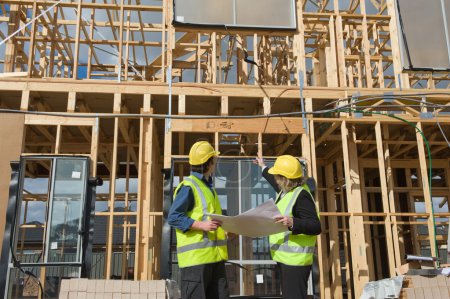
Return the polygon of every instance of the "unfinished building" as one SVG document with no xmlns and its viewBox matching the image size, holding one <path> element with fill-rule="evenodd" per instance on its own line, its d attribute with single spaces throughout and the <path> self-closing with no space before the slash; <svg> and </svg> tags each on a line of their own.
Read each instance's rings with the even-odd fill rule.
<svg viewBox="0 0 450 299">
<path fill-rule="evenodd" d="M 55 173 L 54 157 L 89 157 L 89 174 L 103 178 L 103 187 L 97 187 L 90 278 L 143 280 L 178 277 L 173 235 L 164 221 L 174 188 L 189 172 L 187 157 L 190 146 L 200 139 L 208 140 L 222 153 L 216 173 L 215 185 L 222 205 L 229 215 L 236 215 L 273 197 L 274 193 L 252 161 L 258 154 L 269 162 L 279 155 L 290 154 L 305 159 L 309 175 L 317 180 L 316 202 L 321 214 L 322 232 L 317 244 L 321 298 L 359 298 L 365 282 L 396 276 L 395 269 L 405 263 L 405 254 L 439 257 L 440 263 L 448 263 L 447 250 L 450 186 L 450 89 L 448 55 L 436 49 L 448 46 L 448 33 L 437 23 L 433 31 L 408 29 L 414 17 L 414 5 L 400 24 L 398 11 L 409 10 L 407 1 L 383 0 L 291 0 L 285 24 L 270 21 L 260 26 L 264 6 L 276 14 L 277 1 L 217 1 L 216 6 L 203 1 L 192 1 L 192 8 L 208 11 L 219 19 L 194 21 L 205 14 L 182 16 L 183 1 L 155 0 L 79 0 L 75 1 L 33 0 L 0 0 L 0 64 L 0 179 L 0 224 L 3 234 L 10 180 L 10 162 L 22 158 L 24 162 L 23 184 L 13 250 L 20 261 L 37 264 L 31 270 L 41 281 L 49 296 L 57 296 L 59 279 L 79 275 L 66 267 L 47 269 L 42 264 L 50 261 L 53 253 L 58 261 L 74 261 L 73 253 L 57 242 L 49 242 L 49 207 Z M 230 260 L 242 266 L 227 265 L 231 295 L 280 295 L 280 281 L 270 257 L 267 238 L 239 237 L 229 246 Z M 16 296 L 41 296 L 27 287 L 26 274 L 12 270 L 7 283 Z M 235 18 L 236 26 L 227 26 L 225 9 L 218 3 L 233 3 L 249 14 Z M 437 44 L 425 44 L 421 53 L 414 53 L 421 43 L 420 36 L 446 36 Z M 71 204 L 66 204 L 58 211 L 71 218 Z M 430 9 L 440 9 L 440 1 L 430 1 Z M 256 275 L 263 275 L 263 282 L 257 281 Z M 419 28 L 427 22 L 416 21 Z"/>
</svg>

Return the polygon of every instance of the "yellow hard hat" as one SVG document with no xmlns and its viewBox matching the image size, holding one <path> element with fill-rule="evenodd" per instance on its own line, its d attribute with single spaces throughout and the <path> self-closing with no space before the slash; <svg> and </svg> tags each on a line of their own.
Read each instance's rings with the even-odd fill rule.
<svg viewBox="0 0 450 299">
<path fill-rule="evenodd" d="M 212 156 L 217 156 L 221 153 L 215 151 L 211 144 L 209 142 L 205 141 L 201 141 L 197 142 L 191 147 L 189 155 L 189 163 L 192 165 L 199 165 L 203 164 L 209 160 Z"/>
<path fill-rule="evenodd" d="M 277 158 L 273 167 L 270 168 L 268 172 L 271 174 L 277 175 L 281 175 L 289 179 L 294 179 L 299 178 L 303 176 L 303 172 L 302 167 L 298 159 L 290 155 L 282 155 Z"/>
</svg>

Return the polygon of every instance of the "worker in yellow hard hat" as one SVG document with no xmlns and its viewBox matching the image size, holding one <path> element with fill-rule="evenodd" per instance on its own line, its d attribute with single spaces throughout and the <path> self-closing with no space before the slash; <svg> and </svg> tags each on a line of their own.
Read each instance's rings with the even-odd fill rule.
<svg viewBox="0 0 450 299">
<path fill-rule="evenodd" d="M 277 197 L 275 202 L 281 215 L 273 220 L 284 225 L 289 229 L 283 232 L 269 236 L 269 242 L 272 259 L 276 261 L 281 271 L 281 275 L 282 293 L 283 299 L 292 299 L 307 298 L 307 286 L 312 267 L 317 235 L 321 233 L 320 217 L 315 205 L 314 199 L 303 172 L 302 165 L 298 159 L 290 155 L 278 156 L 273 167 L 267 168 L 262 158 L 257 158 L 254 162 L 263 168 L 262 174 L 265 179 L 273 186 L 277 193 Z"/>
<path fill-rule="evenodd" d="M 169 211 L 168 220 L 169 225 L 176 228 L 178 265 L 181 269 L 181 280 L 180 284 L 182 299 L 220 299 L 229 298 L 229 294 L 224 261 L 228 259 L 226 235 L 218 220 L 209 220 L 205 214 L 222 214 L 220 203 L 216 192 L 213 186 L 212 175 L 215 169 L 217 159 L 219 152 L 215 151 L 209 142 L 199 141 L 191 147 L 189 155 L 189 163 L 191 167 L 191 175 L 183 180 L 175 190 L 173 203 Z"/>
</svg>

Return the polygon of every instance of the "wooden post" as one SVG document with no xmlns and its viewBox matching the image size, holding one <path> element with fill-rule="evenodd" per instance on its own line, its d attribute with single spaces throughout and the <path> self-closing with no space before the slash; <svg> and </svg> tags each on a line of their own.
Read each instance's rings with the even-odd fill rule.
<svg viewBox="0 0 450 299">
<path fill-rule="evenodd" d="M 82 0 L 78 0 L 77 9 L 77 16 L 76 20 L 77 20 L 76 26 L 75 39 L 75 50 L 73 66 L 73 71 L 72 69 L 73 75 L 73 79 L 77 79 L 78 75 L 78 68 L 80 52 L 79 45 L 80 41 L 80 37 L 81 25 L 82 19 L 81 21 L 82 15 Z"/>
<path fill-rule="evenodd" d="M 31 25 L 31 35 L 29 45 L 28 61 L 27 65 L 28 65 L 27 71 L 27 75 L 29 78 L 33 76 L 33 72 L 35 68 L 34 64 L 35 48 L 35 42 L 36 28 L 37 26 L 35 21 Z M 36 17 L 37 9 L 37 0 L 34 0 L 33 3 L 32 14 L 31 18 L 33 19 Z"/>
<path fill-rule="evenodd" d="M 331 271 L 332 279 L 331 285 L 324 285 L 324 294 L 325 298 L 342 298 L 342 281 L 339 243 L 339 228 L 337 216 L 332 216 L 328 217 L 329 237 L 329 244 L 330 252 L 328 257 L 330 268 L 322 269 L 324 275 Z M 329 162 L 326 166 L 325 174 L 326 178 L 327 193 L 327 204 L 328 212 L 336 212 L 336 201 L 335 186 L 333 164 Z"/>
<path fill-rule="evenodd" d="M 377 147 L 378 163 L 380 179 L 383 208 L 384 213 L 388 213 L 384 220 L 385 224 L 386 240 L 387 255 L 390 277 L 395 277 L 395 266 L 396 268 L 395 260 L 396 258 L 394 254 L 393 242 L 392 233 L 392 227 L 390 213 L 390 208 L 388 194 L 386 178 L 385 160 L 383 150 L 382 138 L 381 133 L 381 125 L 379 121 L 378 121 L 375 126 L 376 139 Z"/>
<path fill-rule="evenodd" d="M 427 220 L 428 231 L 430 243 L 431 256 L 436 258 L 436 253 L 437 249 L 434 241 L 436 237 L 433 215 L 432 198 L 430 192 L 429 181 L 428 168 L 427 164 L 425 151 L 424 146 L 424 141 L 420 133 L 416 131 L 416 135 L 418 150 L 420 167 L 420 171 L 422 182 L 422 184 L 426 213 L 430 214 Z M 417 122 L 417 128 L 423 132 L 423 128 L 421 122 Z"/>
<path fill-rule="evenodd" d="M 349 212 L 362 212 L 361 196 L 360 187 L 358 162 L 356 145 L 354 141 L 356 139 L 354 130 L 348 131 L 346 121 L 342 121 L 341 129 L 342 137 L 342 143 L 344 162 L 344 170 L 346 185 L 346 189 Z M 362 217 L 356 216 L 350 216 L 349 222 L 351 249 L 352 254 L 353 276 L 355 296 L 359 298 L 362 293 L 363 287 L 369 280 L 369 275 L 367 265 L 366 249 L 365 248 L 366 244 L 364 234 L 364 227 Z"/>
<path fill-rule="evenodd" d="M 113 245 L 114 211 L 116 186 L 117 170 L 117 161 L 119 126 L 119 118 L 115 116 L 114 121 L 114 139 L 113 144 L 112 163 L 112 167 L 110 177 L 110 189 L 109 191 L 110 195 L 109 204 L 108 231 L 106 252 L 105 265 L 106 263 L 105 279 L 111 279 L 112 271 L 112 257 L 113 251 L 112 249 Z M 120 114 L 121 100 L 121 94 L 119 93 L 114 94 L 114 99 L 113 112 L 119 114 Z"/>
</svg>

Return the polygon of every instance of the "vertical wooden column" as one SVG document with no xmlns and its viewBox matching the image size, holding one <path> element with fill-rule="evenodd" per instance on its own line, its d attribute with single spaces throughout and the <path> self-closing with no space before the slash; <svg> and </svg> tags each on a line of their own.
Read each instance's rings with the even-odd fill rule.
<svg viewBox="0 0 450 299">
<path fill-rule="evenodd" d="M 31 35 L 29 44 L 28 61 L 27 66 L 28 64 L 27 75 L 29 78 L 33 76 L 33 72 L 35 68 L 34 66 L 35 42 L 36 29 L 37 27 L 36 22 L 31 23 Z M 37 0 L 34 0 L 33 3 L 32 14 L 31 18 L 33 19 L 36 17 L 37 11 Z"/>
<path fill-rule="evenodd" d="M 5 51 L 4 72 L 14 72 L 16 44 L 14 40 L 16 39 L 12 38 L 7 41 Z M 19 19 L 18 16 L 18 10 L 19 6 L 16 4 L 12 4 L 14 5 L 10 5 L 10 12 L 8 24 L 8 36 L 14 33 L 18 28 Z"/>
<path fill-rule="evenodd" d="M 372 88 L 373 86 L 372 71 L 370 55 L 370 43 L 368 35 L 368 29 L 367 18 L 365 1 L 360 1 L 361 14 L 362 13 L 363 14 L 362 27 L 362 43 L 364 55 L 364 60 L 366 83 L 366 87 L 368 88 Z"/>
<path fill-rule="evenodd" d="M 98 116 L 95 120 L 95 124 L 92 128 L 91 147 L 91 160 L 92 164 L 91 169 L 92 176 L 96 176 L 97 174 L 97 165 L 98 157 L 99 139 L 100 127 L 99 120 Z"/>
<path fill-rule="evenodd" d="M 149 215 L 150 207 L 151 181 L 152 145 L 153 141 L 152 139 L 154 127 L 154 119 L 150 118 L 140 118 L 140 125 L 139 152 L 139 169 L 138 192 L 137 214 L 136 237 L 135 272 L 135 280 L 145 280 L 149 279 L 149 239 L 148 234 L 150 223 Z M 144 97 L 143 113 L 151 113 L 151 94 L 145 94 Z"/>
<path fill-rule="evenodd" d="M 329 22 L 329 40 L 325 48 L 326 64 L 327 86 L 330 87 L 338 87 L 338 75 L 337 58 L 336 45 L 334 17 L 331 15 Z"/>
<path fill-rule="evenodd" d="M 423 191 L 426 213 L 430 215 L 427 220 L 428 231 L 430 243 L 431 256 L 436 258 L 436 245 L 434 241 L 436 237 L 433 215 L 432 199 L 431 196 L 429 184 L 429 180 L 427 160 L 425 152 L 424 141 L 421 134 L 418 132 L 416 132 L 416 136 L 419 156 L 420 170 Z M 420 130 L 423 131 L 422 123 L 418 122 L 416 127 Z"/>
<path fill-rule="evenodd" d="M 344 170 L 348 207 L 349 213 L 361 213 L 362 209 L 357 152 L 355 140 L 356 140 L 354 129 L 348 130 L 346 121 L 342 121 L 341 129 L 344 164 Z M 352 259 L 352 270 L 354 286 L 354 294 L 356 298 L 360 298 L 365 283 L 369 281 L 369 276 L 367 264 L 366 247 L 364 232 L 363 218 L 358 216 L 351 215 L 349 221 L 350 236 Z"/>
<path fill-rule="evenodd" d="M 335 26 L 336 42 L 336 49 L 338 69 L 339 79 L 339 87 L 347 87 L 347 81 L 346 72 L 347 72 L 345 64 L 345 55 L 343 43 L 344 42 L 343 37 L 343 28 L 342 17 L 339 10 L 339 2 L 334 0 L 334 12 L 336 16 Z"/>
<path fill-rule="evenodd" d="M 420 254 L 420 246 L 417 238 L 418 234 L 417 225 L 410 225 L 411 238 L 413 250 L 411 251 L 415 254 Z M 407 198 L 409 211 L 407 212 L 416 212 L 415 207 L 415 201 L 411 191 L 407 191 Z M 411 190 L 412 188 L 411 169 L 406 167 L 405 171 L 406 183 L 408 190 Z M 411 217 L 410 219 L 415 219 Z"/>
<path fill-rule="evenodd" d="M 82 5 L 82 0 L 78 0 L 77 9 L 76 27 L 75 38 L 75 49 L 73 67 L 73 71 L 72 69 L 73 75 L 73 79 L 77 79 L 78 75 L 78 67 L 80 48 L 80 36 L 81 26 L 82 10 L 81 3 Z"/>
<path fill-rule="evenodd" d="M 112 162 L 110 178 L 110 185 L 109 191 L 110 195 L 108 208 L 108 229 L 105 264 L 106 265 L 105 278 L 110 280 L 112 273 L 112 266 L 113 242 L 114 220 L 115 192 L 116 193 L 117 166 L 117 159 L 119 131 L 119 118 L 115 116 L 114 121 L 114 138 L 113 143 Z M 115 93 L 114 98 L 113 113 L 120 114 L 121 108 L 121 93 Z"/>
<path fill-rule="evenodd" d="M 369 277 L 371 281 L 375 280 L 375 270 L 373 258 L 373 252 L 379 247 L 374 246 L 372 235 L 370 228 L 365 227 L 364 231 L 366 240 L 367 264 L 368 262 Z M 370 206 L 368 200 L 368 195 L 365 188 L 365 173 L 364 168 L 361 164 L 359 169 L 360 173 L 360 179 L 361 183 L 360 185 L 361 195 L 362 209 L 366 212 L 370 211 Z M 364 216 L 363 219 L 364 221 L 369 220 L 369 216 Z"/>
<path fill-rule="evenodd" d="M 299 73 L 303 73 L 303 83 L 306 87 L 307 82 L 306 73 L 305 50 L 305 43 L 304 39 L 305 33 L 305 27 L 303 21 L 303 12 L 302 1 L 295 1 L 296 5 L 297 19 L 297 31 L 294 36 L 293 43 L 293 55 L 297 71 L 295 72 L 294 77 L 296 81 L 297 86 L 300 86 L 300 80 Z"/>
<path fill-rule="evenodd" d="M 332 279 L 330 285 L 324 285 L 324 298 L 331 298 L 335 299 L 342 298 L 342 281 L 341 268 L 339 244 L 339 228 L 337 216 L 327 217 L 328 221 L 329 235 L 329 245 L 330 251 L 328 259 L 329 268 L 325 269 L 321 269 L 325 275 L 330 271 Z M 336 201 L 335 186 L 333 164 L 329 162 L 325 167 L 326 185 L 327 189 L 326 193 L 327 197 L 327 206 L 328 212 L 336 212 Z"/>
<path fill-rule="evenodd" d="M 126 63 L 125 65 L 123 63 L 123 37 L 124 17 L 124 0 L 120 0 L 119 30 L 119 43 L 118 48 L 119 46 L 118 53 L 118 81 L 120 82 L 122 79 L 122 69 L 123 65 L 126 67 Z"/>
<path fill-rule="evenodd" d="M 217 36 L 216 32 L 212 32 L 210 37 L 212 46 L 211 53 L 211 66 L 210 64 L 211 70 L 211 78 L 210 82 L 214 84 L 218 83 L 217 82 Z M 221 59 L 220 55 L 219 57 L 219 61 Z M 220 47 L 221 47 L 220 43 L 219 46 Z"/>
<path fill-rule="evenodd" d="M 26 89 L 22 91 L 20 107 L 20 110 L 24 111 L 28 110 L 29 106 L 30 98 L 30 91 Z"/>
<path fill-rule="evenodd" d="M 85 78 L 89 79 L 91 78 L 92 66 L 92 56 L 94 53 L 93 45 L 91 43 L 88 49 L 87 66 L 87 77 Z M 94 36 L 95 22 L 95 9 L 91 9 L 90 17 L 91 27 L 90 25 L 89 35 L 89 39 L 92 40 L 93 40 Z M 96 0 L 92 0 L 92 1 L 94 4 Z"/>
<path fill-rule="evenodd" d="M 394 171 L 391 165 L 391 157 L 389 148 L 389 144 L 387 142 L 383 142 L 384 157 L 385 163 L 386 176 L 387 184 L 387 192 L 389 203 L 390 213 L 396 213 L 397 210 L 395 201 L 394 186 Z M 401 248 L 404 243 L 399 236 L 399 231 L 397 221 L 397 217 L 391 215 L 392 233 L 394 245 L 395 259 L 395 267 L 401 266 L 402 262 L 402 257 L 405 255 L 401 253 Z M 389 130 L 387 125 L 382 126 L 382 127 L 384 137 L 385 141 L 390 139 Z"/>
<path fill-rule="evenodd" d="M 76 92 L 71 92 L 73 91 L 69 92 L 68 97 L 67 112 L 75 112 L 76 106 Z"/>
<path fill-rule="evenodd" d="M 390 212 L 390 208 L 388 194 L 386 178 L 385 158 L 384 157 L 380 122 L 378 121 L 375 126 L 376 139 L 377 147 L 378 165 L 380 178 L 381 190 L 382 201 L 383 207 L 383 212 L 387 214 L 384 221 L 385 225 L 386 240 L 386 244 L 388 263 L 390 277 L 395 277 L 395 262 L 394 247 L 392 233 L 392 228 Z"/>
</svg>

